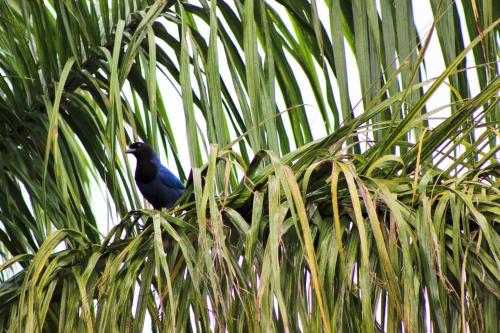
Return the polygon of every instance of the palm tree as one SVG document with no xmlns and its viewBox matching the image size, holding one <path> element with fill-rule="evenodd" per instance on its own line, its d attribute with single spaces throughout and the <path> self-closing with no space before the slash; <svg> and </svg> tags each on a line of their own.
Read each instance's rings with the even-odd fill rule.
<svg viewBox="0 0 500 333">
<path fill-rule="evenodd" d="M 499 331 L 500 215 L 498 122 L 499 118 L 498 38 L 499 8 L 493 0 L 475 1 L 429 0 L 432 17 L 426 34 L 416 28 L 415 11 L 423 2 L 398 1 L 214 0 L 210 1 L 122 0 L 29 1 L 0 0 L 0 330 L 8 332 L 58 332 L 219 331 L 242 332 L 397 331 Z M 176 209 L 159 212 L 145 208 L 133 183 L 132 169 L 124 153 L 128 141 L 145 140 L 164 153 L 188 188 Z M 444 68 L 435 78 L 428 72 L 437 54 L 427 51 L 438 40 Z M 361 104 L 351 103 L 352 79 L 360 82 Z M 430 101 L 444 90 L 447 102 L 436 109 Z M 120 217 L 109 231 L 104 210 Z M 106 203 L 98 205 L 96 190 L 103 189 Z M 312 96 L 314 107 L 306 106 L 305 97 Z M 174 108 L 175 100 L 182 101 L 182 107 Z"/>
</svg>

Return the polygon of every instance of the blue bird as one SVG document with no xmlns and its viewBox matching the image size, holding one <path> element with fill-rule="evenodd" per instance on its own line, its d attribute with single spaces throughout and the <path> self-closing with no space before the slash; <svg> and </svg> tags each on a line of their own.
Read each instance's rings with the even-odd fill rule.
<svg viewBox="0 0 500 333">
<path fill-rule="evenodd" d="M 176 202 L 184 192 L 185 188 L 181 181 L 167 168 L 161 164 L 159 157 L 149 144 L 140 142 L 136 142 L 129 145 L 126 152 L 136 156 L 137 162 L 135 173 L 135 181 L 140 191 L 149 203 L 151 203 L 154 209 L 168 208 L 172 208 Z"/>
</svg>

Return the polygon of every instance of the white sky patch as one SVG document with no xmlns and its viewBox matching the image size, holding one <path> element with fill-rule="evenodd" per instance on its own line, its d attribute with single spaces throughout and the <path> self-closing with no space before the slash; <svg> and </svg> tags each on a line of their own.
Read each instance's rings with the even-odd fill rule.
<svg viewBox="0 0 500 333">
<path fill-rule="evenodd" d="M 435 31 L 430 40 L 426 54 L 424 58 L 425 72 L 423 75 L 423 81 L 433 79 L 439 76 L 446 68 L 438 38 Z M 450 90 L 446 84 L 442 84 L 426 103 L 427 111 L 430 112 L 437 109 L 441 109 L 429 121 L 429 125 L 432 129 L 443 121 L 440 119 L 433 119 L 437 117 L 440 118 L 448 117 L 450 113 L 449 107 L 444 108 L 442 107 L 450 104 Z M 413 6 L 415 26 L 423 44 L 426 39 L 433 22 L 433 13 L 429 1 L 420 1 L 416 2 L 412 2 Z M 423 87 L 426 92 L 433 82 Z"/>
</svg>

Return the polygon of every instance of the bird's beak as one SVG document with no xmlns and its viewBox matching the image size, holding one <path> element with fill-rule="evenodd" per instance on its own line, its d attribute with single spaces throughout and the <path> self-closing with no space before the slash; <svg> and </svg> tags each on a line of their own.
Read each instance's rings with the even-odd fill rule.
<svg viewBox="0 0 500 333">
<path fill-rule="evenodd" d="M 131 148 L 127 148 L 126 151 L 126 153 L 131 153 L 132 154 L 136 152 L 136 150 Z"/>
</svg>

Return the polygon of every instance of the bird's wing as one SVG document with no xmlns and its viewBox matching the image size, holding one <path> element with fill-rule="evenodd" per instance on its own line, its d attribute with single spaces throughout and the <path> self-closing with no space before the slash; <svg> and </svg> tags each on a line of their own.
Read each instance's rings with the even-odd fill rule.
<svg viewBox="0 0 500 333">
<path fill-rule="evenodd" d="M 171 188 L 181 189 L 184 190 L 184 186 L 183 184 L 172 172 L 162 165 L 158 168 L 158 177 L 163 184 Z"/>
</svg>

